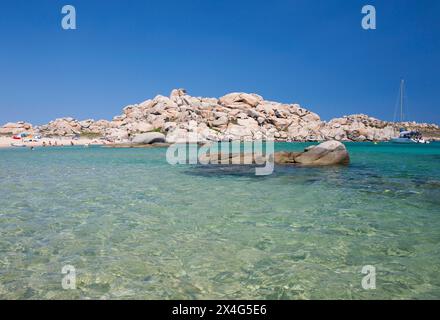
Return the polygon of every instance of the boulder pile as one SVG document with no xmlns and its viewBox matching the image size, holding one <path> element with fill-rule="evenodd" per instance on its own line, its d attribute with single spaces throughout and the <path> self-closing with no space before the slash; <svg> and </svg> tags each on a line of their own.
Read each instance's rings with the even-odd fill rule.
<svg viewBox="0 0 440 320">
<path fill-rule="evenodd" d="M 7 123 L 1 127 L 0 128 L 0 134 L 5 135 L 12 135 L 19 134 L 25 132 L 33 133 L 34 131 L 32 125 L 28 123 L 21 121 L 22 122 L 12 123 Z"/>
<path fill-rule="evenodd" d="M 9 123 L 0 128 L 0 134 L 15 134 L 31 129 L 45 136 L 59 136 L 86 135 L 104 138 L 113 142 L 130 142 L 136 135 L 152 132 L 165 134 L 167 143 L 184 142 L 226 141 L 241 140 L 248 141 L 266 139 L 274 139 L 278 141 L 323 141 L 327 140 L 348 141 L 384 141 L 396 136 L 400 127 L 405 126 L 425 132 L 431 132 L 433 137 L 440 132 L 438 125 L 410 123 L 402 124 L 383 121 L 362 114 L 346 116 L 326 122 L 321 120 L 318 115 L 296 104 L 288 104 L 265 100 L 261 95 L 237 92 L 228 94 L 220 98 L 191 97 L 184 89 L 174 89 L 168 97 L 160 95 L 138 104 L 126 106 L 120 115 L 115 116 L 111 121 L 105 120 L 95 121 L 91 119 L 81 121 L 71 118 L 62 118 L 34 128 L 29 124 L 22 122 L 15 124 Z"/>
</svg>

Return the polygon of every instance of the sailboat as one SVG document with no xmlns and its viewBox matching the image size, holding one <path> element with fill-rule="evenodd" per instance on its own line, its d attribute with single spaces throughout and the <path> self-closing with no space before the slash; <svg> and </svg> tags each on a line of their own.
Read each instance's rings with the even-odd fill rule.
<svg viewBox="0 0 440 320">
<path fill-rule="evenodd" d="M 424 140 L 421 133 L 418 131 L 414 131 L 406 130 L 406 128 L 401 128 L 400 131 L 399 137 L 392 138 L 391 141 L 392 143 L 405 144 L 420 144 L 429 143 L 429 141 Z M 400 85 L 400 122 L 404 121 L 403 109 L 404 105 L 404 87 L 405 83 L 403 79 L 402 78 Z"/>
</svg>

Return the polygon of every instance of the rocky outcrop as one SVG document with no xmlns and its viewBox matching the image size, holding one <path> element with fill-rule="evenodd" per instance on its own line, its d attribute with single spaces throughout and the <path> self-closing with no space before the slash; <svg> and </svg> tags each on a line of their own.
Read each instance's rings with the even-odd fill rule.
<svg viewBox="0 0 440 320">
<path fill-rule="evenodd" d="M 398 129 L 395 124 L 383 121 L 362 114 L 356 115 L 346 116 L 342 118 L 336 118 L 325 124 L 321 131 L 326 139 L 332 139 L 340 141 L 381 141 L 388 140 L 398 135 Z"/>
<path fill-rule="evenodd" d="M 71 117 L 62 118 L 56 119 L 43 126 L 36 127 L 37 131 L 46 136 L 71 136 L 85 134 L 100 136 L 105 136 L 111 126 L 110 122 L 105 120 L 94 121 L 93 119 L 83 120 L 85 121 L 79 121 Z"/>
<path fill-rule="evenodd" d="M 87 135 L 100 136 L 112 142 L 130 142 L 134 135 L 151 132 L 160 132 L 166 135 L 169 143 L 198 140 L 198 142 L 211 141 L 253 140 L 272 139 L 279 141 L 323 141 L 327 140 L 348 141 L 386 141 L 397 135 L 401 126 L 428 132 L 431 137 L 440 137 L 440 128 L 436 125 L 409 123 L 402 124 L 383 121 L 362 114 L 346 116 L 326 122 L 321 120 L 318 115 L 296 104 L 286 104 L 265 100 L 261 95 L 245 93 L 231 93 L 219 98 L 192 97 L 183 89 L 174 89 L 168 97 L 160 95 L 140 103 L 126 106 L 120 115 L 114 117 L 111 121 L 103 120 L 95 121 L 91 119 L 82 121 L 71 118 L 61 118 L 34 129 L 43 135 L 51 136 Z M 11 127 L 17 124 L 8 124 L 0 128 L 0 133 L 16 133 L 25 129 L 23 122 L 19 127 Z"/>
<path fill-rule="evenodd" d="M 340 142 L 332 140 L 334 141 L 328 141 L 315 146 L 308 147 L 302 152 L 278 152 L 269 156 L 256 153 L 207 153 L 199 156 L 199 162 L 206 164 L 234 164 L 238 165 L 249 164 L 264 164 L 268 159 L 272 160 L 275 164 L 282 165 L 318 166 L 341 165 L 348 165 L 350 161 L 349 153 L 343 144 Z"/>
<path fill-rule="evenodd" d="M 23 133 L 25 132 L 32 133 L 34 132 L 32 125 L 28 123 L 21 121 L 20 122 L 14 123 L 7 123 L 1 127 L 0 128 L 0 134 L 9 135 L 13 135 Z"/>
</svg>

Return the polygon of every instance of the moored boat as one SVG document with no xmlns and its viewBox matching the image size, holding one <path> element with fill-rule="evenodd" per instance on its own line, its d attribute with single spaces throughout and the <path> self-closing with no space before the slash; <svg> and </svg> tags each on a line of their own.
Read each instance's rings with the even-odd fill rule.
<svg viewBox="0 0 440 320">
<path fill-rule="evenodd" d="M 11 143 L 11 146 L 14 147 L 26 147 L 26 145 L 25 144 L 15 143 Z"/>
<path fill-rule="evenodd" d="M 390 141 L 393 143 L 402 144 L 426 144 L 430 141 L 426 141 L 423 137 L 421 133 L 422 132 L 417 131 L 407 130 L 406 128 L 402 128 L 401 127 L 399 136 L 391 139 Z M 402 78 L 401 82 L 399 95 L 400 93 L 400 122 L 403 122 L 404 120 L 403 105 L 404 107 L 404 81 Z M 397 112 L 397 107 L 396 110 Z"/>
<path fill-rule="evenodd" d="M 412 131 L 402 130 L 400 133 L 399 137 L 398 137 L 391 139 L 391 142 L 401 144 L 425 144 L 430 142 L 426 141 L 422 136 L 420 132 L 416 131 Z"/>
</svg>

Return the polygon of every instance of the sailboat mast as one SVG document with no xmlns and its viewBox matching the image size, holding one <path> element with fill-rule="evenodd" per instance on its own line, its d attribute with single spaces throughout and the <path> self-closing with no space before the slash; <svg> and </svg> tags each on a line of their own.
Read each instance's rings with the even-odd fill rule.
<svg viewBox="0 0 440 320">
<path fill-rule="evenodd" d="M 400 121 L 403 122 L 403 108 L 404 92 L 404 81 L 402 78 L 401 82 L 400 97 Z"/>
</svg>

